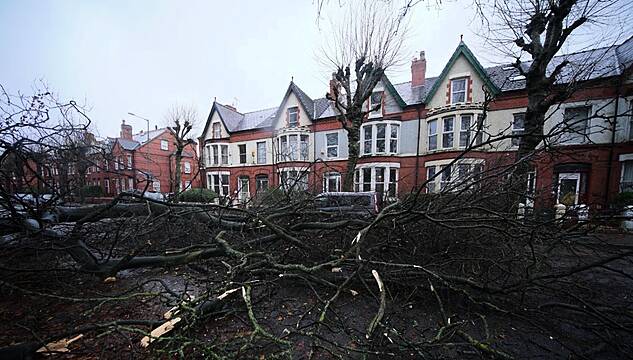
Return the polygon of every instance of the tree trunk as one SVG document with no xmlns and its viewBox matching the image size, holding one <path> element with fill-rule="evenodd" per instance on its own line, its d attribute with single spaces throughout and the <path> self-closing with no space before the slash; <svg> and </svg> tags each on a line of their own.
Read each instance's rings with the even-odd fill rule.
<svg viewBox="0 0 633 360">
<path fill-rule="evenodd" d="M 175 186 L 174 191 L 175 195 L 173 198 L 173 202 L 178 202 L 178 197 L 181 191 L 181 181 L 182 177 L 181 168 L 181 164 L 183 148 L 179 145 L 175 152 L 175 172 L 174 176 L 175 180 Z"/>
<path fill-rule="evenodd" d="M 348 158 L 345 175 L 343 181 L 342 187 L 342 191 L 348 192 L 353 191 L 354 179 L 354 174 L 360 153 L 360 127 L 353 125 L 348 129 Z"/>
</svg>

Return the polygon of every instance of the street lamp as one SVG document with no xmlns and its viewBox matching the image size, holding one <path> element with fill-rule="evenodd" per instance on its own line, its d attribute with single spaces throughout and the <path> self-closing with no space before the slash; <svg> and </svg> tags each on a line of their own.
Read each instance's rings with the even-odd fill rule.
<svg viewBox="0 0 633 360">
<path fill-rule="evenodd" d="M 150 123 L 149 125 L 150 120 L 146 118 L 142 117 L 131 112 L 128 112 L 129 115 L 145 120 L 147 123 L 147 140 L 149 143 L 150 137 L 149 133 L 150 129 Z"/>
</svg>

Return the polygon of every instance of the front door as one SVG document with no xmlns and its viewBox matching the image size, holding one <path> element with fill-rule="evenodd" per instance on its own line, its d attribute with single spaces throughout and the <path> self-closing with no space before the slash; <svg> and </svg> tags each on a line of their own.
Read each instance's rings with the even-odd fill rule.
<svg viewBox="0 0 633 360">
<path fill-rule="evenodd" d="M 578 200 L 580 187 L 580 173 L 560 173 L 559 176 L 557 202 L 564 205 L 568 206 L 573 206 L 578 204 Z"/>
</svg>

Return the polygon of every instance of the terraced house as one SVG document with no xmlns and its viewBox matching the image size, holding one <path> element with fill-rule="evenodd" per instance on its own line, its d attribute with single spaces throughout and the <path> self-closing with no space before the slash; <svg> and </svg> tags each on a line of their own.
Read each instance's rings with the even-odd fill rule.
<svg viewBox="0 0 633 360">
<path fill-rule="evenodd" d="M 461 177 L 486 172 L 491 166 L 513 161 L 523 129 L 523 117 L 527 104 L 524 79 L 513 66 L 503 65 L 484 68 L 466 45 L 461 41 L 438 76 L 427 77 L 425 52 L 411 62 L 411 81 L 394 84 L 384 75 L 368 101 L 368 109 L 379 108 L 368 115 L 361 129 L 361 157 L 356 168 L 354 182 L 356 191 L 378 191 L 389 197 L 401 196 L 434 177 L 424 191 L 435 192 L 446 189 Z M 337 118 L 337 112 L 331 102 L 324 98 L 312 98 L 291 81 L 278 107 L 243 113 L 233 107 L 214 102 L 199 142 L 207 187 L 222 195 L 245 201 L 260 191 L 272 186 L 291 186 L 316 192 L 340 190 L 347 157 L 347 136 Z M 554 59 L 552 67 L 566 59 L 571 63 L 559 82 L 573 81 L 582 85 L 562 104 L 551 109 L 544 131 L 552 135 L 545 145 L 557 148 L 556 156 L 538 161 L 528 184 L 531 191 L 538 191 L 544 204 L 563 202 L 569 205 L 586 204 L 603 207 L 616 193 L 633 185 L 633 128 L 630 113 L 633 85 L 631 70 L 633 55 L 633 40 L 629 39 L 620 45 L 561 56 Z M 483 144 L 450 166 L 468 144 Z M 490 144 L 489 139 L 501 139 Z"/>
</svg>

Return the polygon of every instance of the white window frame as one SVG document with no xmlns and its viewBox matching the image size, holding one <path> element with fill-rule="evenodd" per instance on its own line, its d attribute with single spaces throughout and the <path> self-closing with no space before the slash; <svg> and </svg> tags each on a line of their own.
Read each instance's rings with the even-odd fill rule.
<svg viewBox="0 0 633 360">
<path fill-rule="evenodd" d="M 154 192 L 160 193 L 161 191 L 161 184 L 159 180 L 158 179 L 154 179 L 153 181 L 152 179 L 152 188 Z"/>
<path fill-rule="evenodd" d="M 525 112 L 521 112 L 517 113 L 513 113 L 512 128 L 512 135 L 514 136 L 523 135 L 525 131 Z M 512 147 L 518 147 L 520 144 L 521 138 L 517 138 L 513 137 L 512 139 L 511 137 L 511 143 Z M 517 127 L 516 124 L 516 120 L 518 116 L 522 116 L 523 118 L 523 126 L 521 127 Z"/>
<path fill-rule="evenodd" d="M 429 165 L 425 167 L 427 171 L 426 176 L 426 181 L 427 179 L 426 185 L 426 189 L 427 193 L 435 193 L 437 189 L 436 188 L 437 177 L 435 177 L 437 173 L 437 167 L 434 165 Z"/>
<path fill-rule="evenodd" d="M 127 164 L 127 169 L 132 169 L 132 155 L 130 154 L 126 154 Z"/>
<path fill-rule="evenodd" d="M 104 179 L 104 183 L 105 193 L 108 194 L 110 193 L 110 184 L 109 179 Z"/>
<path fill-rule="evenodd" d="M 230 171 L 211 171 L 207 173 L 207 188 L 216 192 L 218 196 L 222 196 L 224 197 L 230 195 Z M 218 176 L 219 184 L 218 182 L 218 187 L 217 192 L 215 186 L 216 186 L 214 176 Z M 226 175 L 227 184 L 223 184 L 222 178 Z"/>
<path fill-rule="evenodd" d="M 394 120 L 379 120 L 381 121 L 368 122 L 362 125 L 360 142 L 361 148 L 361 156 L 370 156 L 394 154 L 400 154 L 401 122 Z M 377 152 L 377 146 L 378 138 L 377 136 L 378 130 L 377 126 L 385 124 L 385 137 L 380 139 L 385 141 L 384 152 Z M 396 140 L 396 148 L 393 152 L 391 147 L 392 140 Z M 392 127 L 396 127 L 396 138 L 392 138 Z M 367 139 L 366 137 L 367 129 L 371 129 L 371 137 Z M 371 147 L 370 152 L 366 152 L 366 149 L 365 145 L 371 143 Z"/>
<path fill-rule="evenodd" d="M 384 93 L 383 89 L 378 91 L 373 91 L 370 95 L 368 100 L 368 104 L 369 117 L 372 118 L 378 117 L 382 117 L 383 113 L 383 105 Z M 380 94 L 380 104 L 377 104 L 373 102 L 373 98 L 374 94 Z M 370 111 L 376 105 L 381 105 L 374 111 Z"/>
<path fill-rule="evenodd" d="M 291 190 L 307 191 L 309 186 L 309 176 L 310 170 L 306 168 L 296 167 L 286 167 L 278 169 L 278 177 L 280 186 L 286 190 L 286 191 Z M 283 177 L 284 177 L 283 173 L 286 173 L 285 178 L 285 182 Z M 295 177 L 290 176 L 293 173 L 295 173 Z"/>
<path fill-rule="evenodd" d="M 354 175 L 354 189 L 356 192 L 369 191 L 377 191 L 376 188 L 377 181 L 376 180 L 376 168 L 384 168 L 383 181 L 383 193 L 386 198 L 390 198 L 397 197 L 400 177 L 400 163 L 366 163 L 357 166 Z M 389 196 L 390 187 L 393 182 L 394 186 L 394 196 Z M 395 170 L 395 183 L 391 177 L 392 170 Z M 365 190 L 365 184 L 369 184 L 369 190 Z M 366 179 L 366 174 L 369 173 L 370 179 Z"/>
<path fill-rule="evenodd" d="M 246 164 L 248 163 L 248 159 L 247 144 L 245 143 L 241 143 L 243 144 L 237 144 L 238 152 L 238 163 L 241 164 Z M 244 150 L 243 154 L 242 152 L 242 146 Z M 242 161 L 242 154 L 243 156 L 243 160 L 245 161 Z"/>
<path fill-rule="evenodd" d="M 277 135 L 276 139 L 277 161 L 280 162 L 309 161 L 310 159 L 310 138 L 309 133 L 296 131 L 292 131 Z M 306 139 L 305 143 L 301 140 Z M 292 138 L 295 141 L 291 141 Z M 285 144 L 285 150 L 284 147 L 284 142 Z"/>
<path fill-rule="evenodd" d="M 215 139 L 220 139 L 222 136 L 222 126 L 220 122 L 218 121 L 212 123 L 212 138 Z M 216 127 L 217 124 L 217 129 Z"/>
<path fill-rule="evenodd" d="M 267 142 L 263 141 L 261 142 L 257 142 L 256 145 L 256 154 L 257 158 L 256 160 L 257 164 L 266 164 L 267 159 L 266 148 L 266 143 Z M 263 149 L 260 148 L 260 145 L 263 145 Z"/>
<path fill-rule="evenodd" d="M 184 164 L 184 169 L 183 169 L 185 174 L 190 174 L 191 172 L 191 163 L 189 161 L 185 161 Z"/>
<path fill-rule="evenodd" d="M 327 172 L 323 174 L 323 192 L 337 192 L 341 191 L 341 174 L 338 172 Z M 333 179 L 334 180 L 336 184 L 334 189 L 330 189 L 329 182 L 329 181 Z"/>
<path fill-rule="evenodd" d="M 161 139 L 160 142 L 160 149 L 163 150 L 168 151 L 169 149 L 169 141 L 165 139 Z"/>
<path fill-rule="evenodd" d="M 287 110 L 288 122 L 288 127 L 290 128 L 294 128 L 299 126 L 299 109 L 298 105 L 293 107 L 289 107 Z M 292 122 L 291 121 L 291 116 L 294 115 L 296 121 Z"/>
<path fill-rule="evenodd" d="M 461 114 L 459 117 L 459 124 L 460 126 L 459 131 L 458 146 L 461 148 L 465 148 L 469 146 L 471 141 L 471 134 L 473 122 L 473 114 Z M 469 118 L 468 125 L 465 129 L 464 127 L 464 120 Z M 466 140 L 464 145 L 462 145 L 462 139 L 465 137 Z"/>
<path fill-rule="evenodd" d="M 447 116 L 442 118 L 441 137 L 442 141 L 442 149 L 451 149 L 455 148 L 455 122 L 456 116 L 454 115 L 450 115 L 452 116 Z M 450 136 L 451 142 L 450 146 L 445 145 L 445 138 L 446 134 Z M 448 124 L 448 120 L 450 120 L 451 125 L 451 129 L 450 131 L 446 131 L 446 125 Z"/>
<path fill-rule="evenodd" d="M 579 201 L 580 187 L 582 183 L 580 183 L 582 175 L 578 172 L 563 172 L 558 174 L 558 178 L 557 189 L 556 199 L 557 203 L 560 203 L 560 196 L 561 184 L 562 180 L 576 180 L 576 187 L 575 194 L 574 205 L 578 205 Z"/>
<path fill-rule="evenodd" d="M 133 190 L 134 188 L 134 180 L 131 176 L 129 179 L 128 177 L 128 188 L 129 190 Z"/>
<path fill-rule="evenodd" d="M 450 103 L 452 104 L 463 103 L 467 102 L 468 82 L 469 77 L 458 77 L 460 78 L 455 78 L 450 80 L 451 93 L 450 94 Z M 457 82 L 461 82 L 462 80 L 464 83 L 464 89 L 459 91 L 455 91 L 455 86 L 454 86 Z M 455 101 L 455 95 L 458 94 L 463 94 L 463 101 Z"/>
<path fill-rule="evenodd" d="M 269 181 L 270 183 L 269 176 L 266 174 L 259 174 L 255 176 L 256 184 L 256 193 L 261 193 L 259 192 L 266 191 L 269 187 Z M 264 189 L 261 188 L 263 187 L 259 185 L 262 184 L 264 179 L 265 179 L 266 188 Z"/>
<path fill-rule="evenodd" d="M 626 154 L 630 155 L 624 159 L 620 159 L 621 165 L 621 169 L 619 189 L 620 192 L 630 191 L 633 191 L 633 178 L 629 181 L 625 180 L 626 170 L 626 164 L 630 164 L 632 169 L 631 168 L 631 173 L 633 176 L 633 154 Z"/>
<path fill-rule="evenodd" d="M 445 191 L 447 188 L 451 191 L 457 191 L 462 189 L 466 186 L 470 186 L 471 182 L 475 182 L 479 180 L 477 177 L 476 167 L 481 165 L 481 172 L 479 176 L 484 172 L 485 162 L 483 159 L 475 158 L 464 158 L 452 163 L 454 159 L 437 160 L 428 162 L 424 165 L 427 170 L 427 193 L 437 193 Z M 466 175 L 470 177 L 466 179 L 460 178 L 459 169 L 465 166 L 468 166 L 467 173 L 461 175 Z M 447 178 L 442 172 L 450 163 L 451 169 Z M 434 174 L 436 174 L 434 181 L 428 181 Z"/>
<path fill-rule="evenodd" d="M 427 147 L 429 151 L 435 151 L 439 149 L 438 138 L 438 126 L 439 122 L 438 119 L 432 119 L 427 121 Z M 435 136 L 435 147 L 431 149 L 431 138 Z M 435 125 L 435 130 L 432 134 L 432 128 L 431 124 Z"/>
<path fill-rule="evenodd" d="M 207 166 L 212 166 L 229 165 L 229 154 L 228 150 L 230 145 L 226 143 L 214 143 L 206 145 L 208 148 L 208 153 Z M 225 150 L 225 154 L 223 156 L 222 150 Z"/>
<path fill-rule="evenodd" d="M 590 104 L 579 104 L 575 105 L 570 105 L 566 106 L 563 110 L 563 129 L 561 129 L 560 140 L 560 145 L 567 145 L 582 144 L 586 142 L 588 136 L 588 132 L 591 127 L 591 118 L 593 114 L 593 106 Z M 587 108 L 587 117 L 585 120 L 584 132 L 581 134 L 578 132 L 573 132 L 569 131 L 568 127 L 572 126 L 579 120 L 575 120 L 575 122 L 570 125 L 567 124 L 567 116 L 566 114 L 568 110 L 577 109 L 580 108 Z"/>
<path fill-rule="evenodd" d="M 339 133 L 337 132 L 328 132 L 330 133 L 325 133 L 325 145 L 326 151 L 325 156 L 330 159 L 334 159 L 339 157 Z M 336 140 L 336 144 L 329 144 L 329 140 L 328 136 L 330 136 L 331 135 L 335 135 Z M 333 149 L 334 155 L 330 157 L 330 149 Z"/>
</svg>

